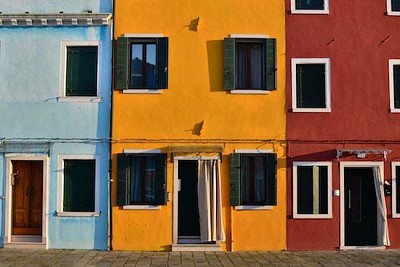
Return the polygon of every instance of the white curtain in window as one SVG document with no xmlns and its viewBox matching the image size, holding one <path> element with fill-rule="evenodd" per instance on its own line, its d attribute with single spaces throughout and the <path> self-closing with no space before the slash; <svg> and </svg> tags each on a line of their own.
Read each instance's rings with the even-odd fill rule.
<svg viewBox="0 0 400 267">
<path fill-rule="evenodd" d="M 201 242 L 224 241 L 225 239 L 225 235 L 223 227 L 222 216 L 221 182 L 220 179 L 220 164 L 218 159 L 214 159 L 212 160 L 199 160 L 198 165 L 198 203 L 199 209 L 200 231 L 200 236 Z"/>
<path fill-rule="evenodd" d="M 379 167 L 373 167 L 373 172 L 375 188 L 378 206 L 378 245 L 381 245 L 390 246 L 389 234 L 387 220 L 387 213 L 383 185 L 384 187 L 384 181 L 380 174 L 380 170 Z"/>
</svg>

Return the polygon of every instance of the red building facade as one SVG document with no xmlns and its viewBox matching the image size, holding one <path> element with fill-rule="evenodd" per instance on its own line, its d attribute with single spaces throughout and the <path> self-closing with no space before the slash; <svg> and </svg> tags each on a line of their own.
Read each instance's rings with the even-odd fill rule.
<svg viewBox="0 0 400 267">
<path fill-rule="evenodd" d="M 287 48 L 287 107 L 288 173 L 287 246 L 289 250 L 354 248 L 359 247 L 377 247 L 400 248 L 400 183 L 400 149 L 400 1 L 390 0 L 368 1 L 288 0 L 286 4 L 287 11 L 286 24 Z"/>
</svg>

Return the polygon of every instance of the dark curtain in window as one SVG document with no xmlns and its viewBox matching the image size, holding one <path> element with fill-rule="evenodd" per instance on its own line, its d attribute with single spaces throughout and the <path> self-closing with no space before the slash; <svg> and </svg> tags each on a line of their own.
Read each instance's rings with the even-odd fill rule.
<svg viewBox="0 0 400 267">
<path fill-rule="evenodd" d="M 266 161 L 265 157 L 249 156 L 243 156 L 242 159 L 242 204 L 257 204 L 264 203 L 266 198 Z"/>
<path fill-rule="evenodd" d="M 325 64 L 297 64 L 296 69 L 296 94 L 297 108 L 326 108 L 325 76 Z"/>
<path fill-rule="evenodd" d="M 296 9 L 301 10 L 324 10 L 324 0 L 296 0 Z"/>
<path fill-rule="evenodd" d="M 236 54 L 236 88 L 241 89 L 262 89 L 263 79 L 263 45 L 260 43 L 237 43 Z"/>
<path fill-rule="evenodd" d="M 396 108 L 400 108 L 400 65 L 394 65 L 393 68 L 393 72 L 394 90 L 394 107 Z"/>
<path fill-rule="evenodd" d="M 154 202 L 156 197 L 155 188 L 155 158 L 150 156 L 146 156 L 140 157 L 132 157 L 131 173 L 130 186 L 130 198 L 131 204 L 138 203 L 150 203 Z"/>
</svg>

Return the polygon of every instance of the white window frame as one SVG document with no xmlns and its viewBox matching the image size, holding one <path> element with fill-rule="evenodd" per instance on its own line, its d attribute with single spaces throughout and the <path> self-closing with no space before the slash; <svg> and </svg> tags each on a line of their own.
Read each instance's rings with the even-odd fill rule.
<svg viewBox="0 0 400 267">
<path fill-rule="evenodd" d="M 291 0 L 291 13 L 294 14 L 329 14 L 329 0 L 324 0 L 324 9 L 322 10 L 304 10 L 296 9 L 296 0 Z"/>
<path fill-rule="evenodd" d="M 60 86 L 60 96 L 56 99 L 60 102 L 87 102 L 96 103 L 101 102 L 100 91 L 101 86 L 100 85 L 101 80 L 100 78 L 101 52 L 101 45 L 99 41 L 61 41 L 61 51 Z M 96 96 L 66 96 L 66 82 L 67 60 L 67 48 L 75 46 L 95 46 L 98 48 L 97 61 L 97 85 Z"/>
<path fill-rule="evenodd" d="M 396 65 L 400 65 L 400 59 L 389 59 L 389 87 L 390 105 L 390 112 L 395 113 L 400 113 L 400 108 L 395 108 L 394 101 L 394 76 L 393 67 Z"/>
<path fill-rule="evenodd" d="M 391 167 L 392 181 L 392 218 L 400 218 L 400 213 L 398 213 L 396 212 L 397 208 L 396 200 L 397 196 L 396 191 L 397 186 L 396 179 L 396 167 L 400 167 L 400 162 L 392 162 Z"/>
<path fill-rule="evenodd" d="M 58 188 L 57 209 L 57 216 L 64 217 L 96 217 L 100 215 L 100 183 L 99 179 L 100 171 L 100 155 L 60 155 L 58 158 L 58 185 L 57 190 Z M 64 180 L 64 160 L 95 160 L 95 203 L 93 212 L 63 212 Z"/>
<path fill-rule="evenodd" d="M 331 77 L 330 68 L 330 58 L 292 58 L 291 62 L 292 82 L 292 112 L 331 112 L 331 88 L 330 83 L 331 85 L 330 75 Z M 326 108 L 297 108 L 297 92 L 296 73 L 296 69 L 297 65 L 302 65 L 306 64 L 325 64 L 325 96 Z"/>
<path fill-rule="evenodd" d="M 332 219 L 332 162 L 293 162 L 293 169 L 292 167 L 293 175 L 293 182 L 292 186 L 293 190 L 293 218 L 298 219 Z M 327 166 L 328 192 L 328 214 L 298 214 L 297 191 L 298 190 L 297 183 L 297 167 L 301 166 Z"/>
<path fill-rule="evenodd" d="M 400 16 L 400 11 L 393 11 L 392 9 L 392 5 L 391 0 L 387 0 L 387 15 L 392 16 Z"/>
</svg>

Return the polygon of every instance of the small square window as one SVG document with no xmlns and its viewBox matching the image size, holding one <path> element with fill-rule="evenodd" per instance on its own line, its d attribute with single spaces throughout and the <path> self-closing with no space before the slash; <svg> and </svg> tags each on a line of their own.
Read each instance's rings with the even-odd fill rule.
<svg viewBox="0 0 400 267">
<path fill-rule="evenodd" d="M 294 112 L 330 112 L 330 92 L 329 59 L 292 59 L 292 103 Z"/>
<path fill-rule="evenodd" d="M 276 40 L 266 38 L 262 39 L 254 38 L 225 38 L 224 45 L 224 88 L 227 90 L 276 90 Z"/>
<path fill-rule="evenodd" d="M 293 170 L 293 218 L 331 218 L 331 163 L 315 163 L 294 163 Z"/>
<path fill-rule="evenodd" d="M 134 38 L 122 37 L 117 39 L 116 78 L 116 89 L 148 89 L 152 90 L 157 89 L 168 89 L 168 38 L 163 37 L 157 38 Z"/>
<path fill-rule="evenodd" d="M 235 154 L 231 154 L 231 159 L 230 163 L 231 171 L 230 179 L 231 187 L 231 205 L 235 206 L 246 205 L 252 206 L 271 205 L 276 205 L 276 182 L 277 162 L 276 153 L 259 153 L 247 154 L 237 153 Z"/>
<path fill-rule="evenodd" d="M 97 96 L 97 83 L 98 61 L 98 46 L 67 46 L 66 51 L 67 55 L 66 66 L 65 96 Z"/>
<path fill-rule="evenodd" d="M 327 14 L 329 13 L 328 6 L 328 0 L 291 0 L 291 12 L 293 13 L 306 14 Z"/>
<path fill-rule="evenodd" d="M 393 59 L 389 60 L 389 87 L 390 93 L 389 91 L 390 99 L 390 108 L 391 112 L 400 112 L 400 59 Z"/>
<path fill-rule="evenodd" d="M 400 15 L 400 0 L 387 0 L 387 11 L 388 15 Z"/>
<path fill-rule="evenodd" d="M 118 166 L 117 189 L 117 201 L 119 206 L 134 205 L 162 205 L 166 204 L 166 154 L 149 154 L 118 154 Z"/>
<path fill-rule="evenodd" d="M 95 193 L 96 161 L 93 159 L 64 159 L 63 163 L 64 165 L 64 179 L 63 204 L 62 206 L 63 212 L 95 212 Z"/>
</svg>

